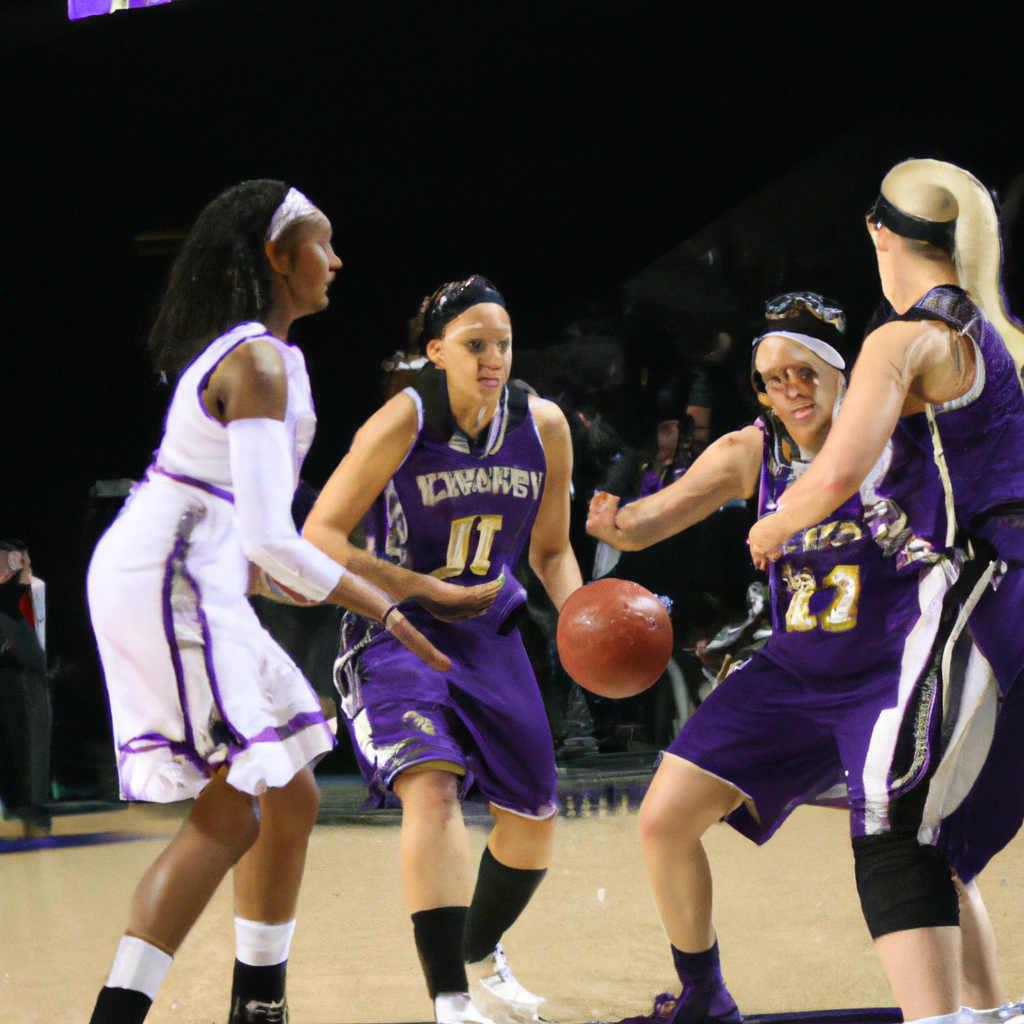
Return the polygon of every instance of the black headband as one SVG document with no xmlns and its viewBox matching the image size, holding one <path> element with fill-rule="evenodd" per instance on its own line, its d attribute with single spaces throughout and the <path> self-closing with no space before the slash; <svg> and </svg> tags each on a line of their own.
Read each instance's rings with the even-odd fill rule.
<svg viewBox="0 0 1024 1024">
<path fill-rule="evenodd" d="M 479 275 L 475 275 L 464 281 L 448 283 L 439 288 L 430 298 L 424 314 L 424 330 L 421 337 L 424 342 L 442 337 L 447 324 L 474 305 L 484 303 L 495 303 L 505 309 L 505 302 L 499 291 L 485 278 Z"/>
<path fill-rule="evenodd" d="M 880 193 L 867 217 L 878 225 L 884 225 L 899 236 L 929 243 L 952 255 L 955 248 L 955 219 L 943 222 L 932 221 L 903 212 L 896 207 Z"/>
</svg>

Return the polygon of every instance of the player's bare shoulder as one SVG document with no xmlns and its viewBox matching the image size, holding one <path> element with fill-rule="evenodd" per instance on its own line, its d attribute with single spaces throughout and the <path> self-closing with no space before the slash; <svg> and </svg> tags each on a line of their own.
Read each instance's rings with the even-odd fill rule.
<svg viewBox="0 0 1024 1024">
<path fill-rule="evenodd" d="M 713 459 L 721 469 L 732 473 L 735 477 L 738 494 L 744 498 L 749 498 L 755 491 L 760 477 L 764 446 L 764 437 L 761 426 L 754 424 L 723 435 L 710 445 L 694 464 L 693 470 Z"/>
<path fill-rule="evenodd" d="M 929 320 L 892 321 L 882 325 L 865 338 L 859 360 L 876 368 L 876 372 L 890 372 L 903 381 L 907 396 L 903 414 L 923 411 L 926 404 L 940 404 L 959 398 L 969 390 L 974 380 L 976 359 L 971 340 L 944 322 Z"/>
<path fill-rule="evenodd" d="M 203 397 L 204 403 L 211 414 L 223 422 L 254 416 L 265 416 L 278 419 L 284 419 L 288 389 L 287 374 L 282 356 L 269 340 L 257 338 L 239 344 L 223 358 L 212 373 Z"/>
<path fill-rule="evenodd" d="M 420 412 L 414 399 L 404 392 L 399 392 L 390 399 L 368 419 L 358 431 L 353 442 L 353 451 L 359 451 L 389 463 L 394 462 L 396 468 L 415 443 L 420 431 Z"/>
<path fill-rule="evenodd" d="M 759 465 L 763 447 L 763 432 L 759 426 L 752 424 L 722 436 L 723 447 L 737 456 L 754 459 Z"/>
<path fill-rule="evenodd" d="M 561 409 L 555 402 L 530 394 L 528 398 L 529 407 L 542 441 L 547 450 L 549 443 L 560 444 L 571 444 L 571 437 L 569 427 L 565 416 Z"/>
<path fill-rule="evenodd" d="M 920 368 L 926 364 L 949 354 L 950 346 L 958 336 L 957 332 L 941 321 L 923 320 L 894 320 L 880 325 L 864 339 L 861 354 L 869 354 L 878 357 L 885 357 L 899 365 L 906 365 L 910 368 Z"/>
</svg>

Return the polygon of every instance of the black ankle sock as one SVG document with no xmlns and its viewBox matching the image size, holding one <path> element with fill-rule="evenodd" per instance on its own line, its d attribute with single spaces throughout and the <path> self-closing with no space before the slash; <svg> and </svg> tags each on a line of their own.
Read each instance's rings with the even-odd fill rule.
<svg viewBox="0 0 1024 1024">
<path fill-rule="evenodd" d="M 151 999 L 142 992 L 129 989 L 104 987 L 100 992 L 89 1024 L 142 1024 L 152 1003 Z"/>
<path fill-rule="evenodd" d="M 463 951 L 466 963 L 474 963 L 481 960 L 492 952 L 504 933 L 520 915 L 546 874 L 546 869 L 532 870 L 510 868 L 500 863 L 485 846 L 474 893 L 467 917 Z"/>
<path fill-rule="evenodd" d="M 466 923 L 467 908 L 463 906 L 449 906 L 418 912 L 411 914 L 414 930 L 415 940 L 431 999 L 439 993 L 468 991 L 468 981 L 461 953 Z"/>
<path fill-rule="evenodd" d="M 283 1002 L 285 997 L 287 961 L 271 966 L 251 966 L 235 960 L 231 1000 L 231 1013 L 230 1024 L 245 1024 L 247 1018 L 244 1014 L 244 1008 L 251 1001 L 270 1004 Z"/>
</svg>

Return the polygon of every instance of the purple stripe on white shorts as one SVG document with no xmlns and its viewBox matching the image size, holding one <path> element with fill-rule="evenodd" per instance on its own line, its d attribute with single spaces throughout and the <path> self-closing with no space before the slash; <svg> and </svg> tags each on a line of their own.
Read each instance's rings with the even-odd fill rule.
<svg viewBox="0 0 1024 1024">
<path fill-rule="evenodd" d="M 234 728 L 227 717 L 221 698 L 213 658 L 213 641 L 206 616 L 202 607 L 200 590 L 198 584 L 185 567 L 183 560 L 181 571 L 183 576 L 193 591 L 196 601 L 196 611 L 204 641 L 204 661 L 213 698 L 222 721 L 229 731 L 234 742 L 228 744 L 233 753 L 243 750 L 248 746 L 248 742 L 240 732 Z"/>
<path fill-rule="evenodd" d="M 172 740 L 162 734 L 156 733 L 151 733 L 135 737 L 123 744 L 118 748 L 120 764 L 127 756 L 146 753 L 156 749 L 167 748 L 176 756 L 183 756 L 198 768 L 204 771 L 209 771 L 209 765 L 200 757 L 192 746 L 186 742 Z"/>
<path fill-rule="evenodd" d="M 316 724 L 327 724 L 322 711 L 313 712 L 303 712 L 296 715 L 284 726 L 272 727 L 267 727 L 258 734 L 250 739 L 249 743 L 264 742 L 275 742 L 284 741 L 303 729 Z"/>
<path fill-rule="evenodd" d="M 234 498 L 231 492 L 204 481 L 182 474 L 175 474 L 155 464 L 150 466 L 148 471 L 152 471 L 181 483 L 201 489 L 205 492 L 222 499 L 232 504 L 234 503 Z"/>
<path fill-rule="evenodd" d="M 169 648 L 175 675 L 179 698 L 184 720 L 186 739 L 192 740 L 193 735 L 186 692 L 183 666 L 175 635 L 171 597 L 175 569 L 174 564 L 175 560 L 184 556 L 185 540 L 179 533 L 176 537 L 174 546 L 166 561 L 162 598 L 164 632 Z"/>
</svg>

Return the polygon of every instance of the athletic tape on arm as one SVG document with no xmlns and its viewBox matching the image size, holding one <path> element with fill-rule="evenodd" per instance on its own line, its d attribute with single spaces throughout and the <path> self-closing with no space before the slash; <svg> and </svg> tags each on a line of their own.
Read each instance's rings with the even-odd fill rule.
<svg viewBox="0 0 1024 1024">
<path fill-rule="evenodd" d="M 299 536 L 291 516 L 291 503 L 295 481 L 291 439 L 283 422 L 265 418 L 249 418 L 231 421 L 227 426 L 236 521 L 246 556 L 279 583 L 312 600 L 321 601 L 332 592 L 345 570 L 313 545 Z"/>
</svg>

